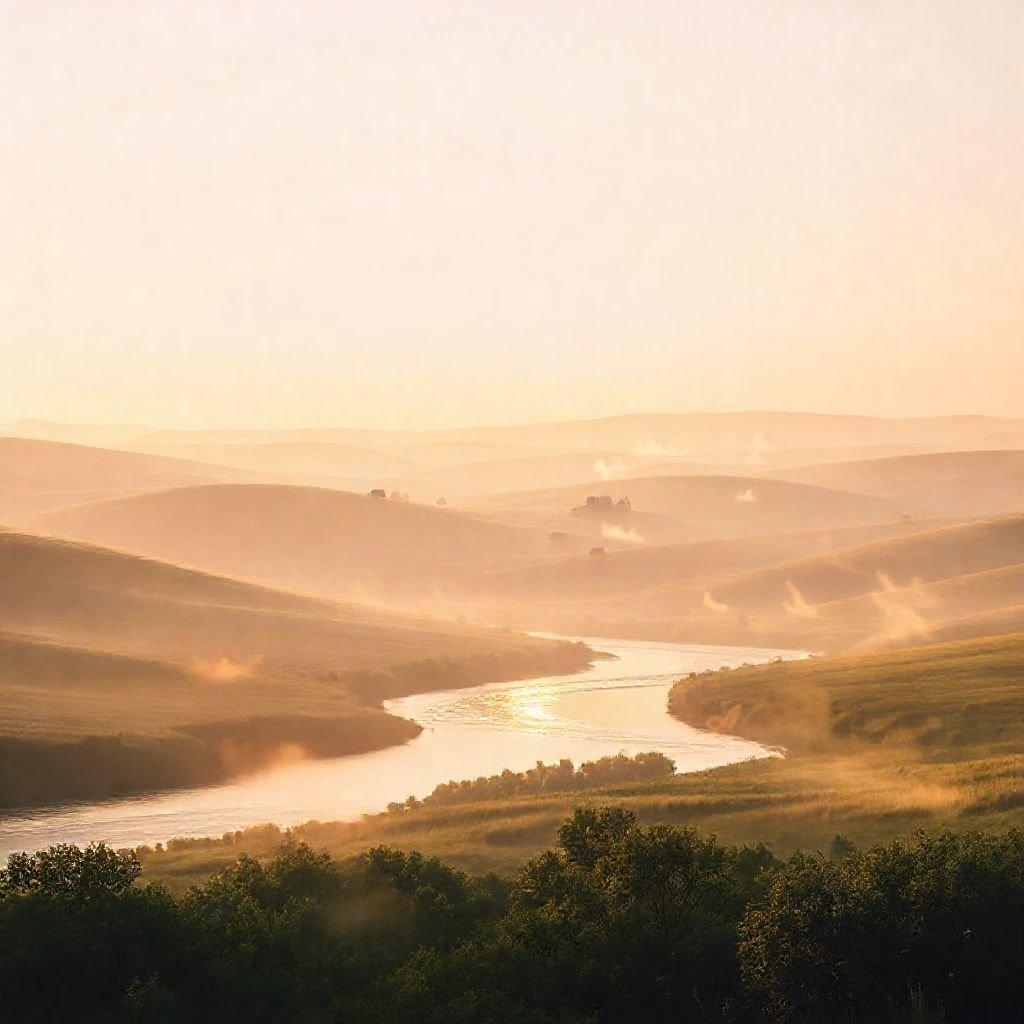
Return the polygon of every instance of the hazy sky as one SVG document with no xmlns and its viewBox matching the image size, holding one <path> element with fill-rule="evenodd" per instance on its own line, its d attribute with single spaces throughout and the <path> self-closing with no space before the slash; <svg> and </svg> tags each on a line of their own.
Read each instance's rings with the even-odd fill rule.
<svg viewBox="0 0 1024 1024">
<path fill-rule="evenodd" d="M 1024 2 L 1020 0 L 578 0 L 442 1 L 0 0 L 0 422 L 24 416 L 166 424 L 436 426 L 601 415 L 605 412 L 769 408 L 880 413 L 985 412 L 1024 415 Z"/>
</svg>

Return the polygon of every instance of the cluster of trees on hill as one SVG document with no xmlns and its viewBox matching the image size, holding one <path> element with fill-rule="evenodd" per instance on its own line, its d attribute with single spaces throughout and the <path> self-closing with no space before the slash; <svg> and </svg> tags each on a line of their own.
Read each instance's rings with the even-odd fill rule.
<svg viewBox="0 0 1024 1024">
<path fill-rule="evenodd" d="M 780 862 L 764 847 L 726 847 L 689 829 L 637 825 L 629 811 L 613 808 L 577 810 L 560 828 L 558 849 L 537 856 L 512 879 L 467 876 L 434 859 L 378 848 L 343 864 L 303 846 L 291 846 L 266 865 L 245 857 L 181 897 L 139 881 L 139 864 L 132 853 L 64 846 L 12 858 L 0 877 L 0 1021 L 20 1024 L 73 1022 L 367 1022 L 371 1024 L 608 1024 L 675 1021 L 778 1024 L 1013 1022 L 1024 1014 L 1024 832 L 923 835 L 863 851 L 844 849 L 840 859 L 802 853 Z"/>
<path fill-rule="evenodd" d="M 514 797 L 558 792 L 579 791 L 617 784 L 656 780 L 669 777 L 675 773 L 675 762 L 660 752 L 646 752 L 630 757 L 623 753 L 582 763 L 577 770 L 570 759 L 562 759 L 555 764 L 546 765 L 539 760 L 534 768 L 519 773 L 506 769 L 499 774 L 472 780 L 450 781 L 439 785 L 421 801 L 411 796 L 405 801 L 390 803 L 387 810 L 393 813 L 420 807 L 492 800 L 505 800 Z"/>
</svg>

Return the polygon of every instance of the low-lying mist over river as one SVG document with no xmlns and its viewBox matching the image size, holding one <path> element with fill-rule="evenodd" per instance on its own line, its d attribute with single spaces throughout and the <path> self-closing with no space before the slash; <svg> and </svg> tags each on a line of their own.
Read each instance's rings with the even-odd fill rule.
<svg viewBox="0 0 1024 1024">
<path fill-rule="evenodd" d="M 164 841 L 173 837 L 216 835 L 267 821 L 286 826 L 312 820 L 351 819 L 412 795 L 423 797 L 441 782 L 495 774 L 506 768 L 523 771 L 539 760 L 550 762 L 570 757 L 576 764 L 609 755 L 657 750 L 674 759 L 679 772 L 696 771 L 773 753 L 759 744 L 693 729 L 668 716 L 666 701 L 672 681 L 690 672 L 803 656 L 797 652 L 588 638 L 586 642 L 596 650 L 616 655 L 579 674 L 416 695 L 386 702 L 386 710 L 421 723 L 424 732 L 407 744 L 358 756 L 288 763 L 229 785 L 159 795 L 20 812 L 0 820 L 0 855 L 64 842 L 85 843 L 100 839 L 119 847 Z"/>
</svg>

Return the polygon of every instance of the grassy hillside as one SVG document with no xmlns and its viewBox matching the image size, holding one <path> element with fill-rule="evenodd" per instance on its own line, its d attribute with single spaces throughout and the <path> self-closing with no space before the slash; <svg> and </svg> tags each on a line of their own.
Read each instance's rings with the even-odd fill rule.
<svg viewBox="0 0 1024 1024">
<path fill-rule="evenodd" d="M 903 512 L 933 516 L 988 515 L 1024 510 L 1024 451 L 986 451 L 945 452 L 846 462 L 789 469 L 773 473 L 771 477 L 819 486 L 846 489 L 889 499 L 899 504 Z"/>
<path fill-rule="evenodd" d="M 0 771 L 0 806 L 217 780 L 275 759 L 283 747 L 307 757 L 352 752 L 409 738 L 411 726 L 385 715 L 374 706 L 385 696 L 573 670 L 585 666 L 589 652 L 576 646 L 284 593 L 95 547 L 24 534 L 0 533 L 0 618 L 5 630 L 0 648 L 0 746 L 6 771 Z"/>
<path fill-rule="evenodd" d="M 48 441 L 9 437 L 0 439 L 0 521 L 23 522 L 33 515 L 51 509 L 131 493 L 217 481 L 242 480 L 251 476 L 244 471 L 201 462 Z"/>
<path fill-rule="evenodd" d="M 64 509 L 40 517 L 35 524 L 51 533 L 165 559 L 173 562 L 291 588 L 344 596 L 386 597 L 411 589 L 432 592 L 447 575 L 549 556 L 554 549 L 546 532 L 514 526 L 445 509 L 320 488 L 257 485 L 180 488 Z"/>
<path fill-rule="evenodd" d="M 814 659 L 690 676 L 672 687 L 669 710 L 687 723 L 783 746 L 797 754 L 823 751 L 861 752 L 883 747 L 905 750 L 927 760 L 946 761 L 1024 753 L 1024 634 L 1015 634 L 874 654 Z"/>
</svg>

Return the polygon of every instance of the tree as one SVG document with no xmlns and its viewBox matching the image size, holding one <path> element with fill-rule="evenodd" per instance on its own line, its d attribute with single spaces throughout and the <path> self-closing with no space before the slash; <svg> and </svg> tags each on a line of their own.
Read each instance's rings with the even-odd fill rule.
<svg viewBox="0 0 1024 1024">
<path fill-rule="evenodd" d="M 741 963 L 747 987 L 774 1020 L 790 1022 L 870 1021 L 886 1019 L 916 1003 L 919 1011 L 941 1007 L 948 1022 L 1008 1022 L 1024 1018 L 1024 832 L 1016 829 L 1001 836 L 967 833 L 923 834 L 831 860 L 819 855 L 795 855 L 775 874 L 764 902 L 749 909 L 742 927 Z"/>
</svg>

